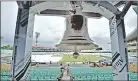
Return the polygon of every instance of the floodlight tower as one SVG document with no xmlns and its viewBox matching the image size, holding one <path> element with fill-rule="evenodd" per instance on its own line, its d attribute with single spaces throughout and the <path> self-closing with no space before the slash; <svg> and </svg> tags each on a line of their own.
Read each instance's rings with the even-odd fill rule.
<svg viewBox="0 0 138 81">
<path fill-rule="evenodd" d="M 38 39 L 40 35 L 40 33 L 39 32 L 35 32 L 36 42 L 36 47 L 38 44 Z"/>
</svg>

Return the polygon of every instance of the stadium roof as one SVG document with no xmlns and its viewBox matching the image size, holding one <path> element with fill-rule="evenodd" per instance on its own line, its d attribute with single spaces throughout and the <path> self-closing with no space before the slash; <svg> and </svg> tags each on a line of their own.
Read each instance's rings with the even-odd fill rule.
<svg viewBox="0 0 138 81">
<path fill-rule="evenodd" d="M 137 26 L 129 35 L 128 33 L 127 40 L 128 41 L 136 40 L 138 37 L 138 32 L 137 34 L 138 31 Z"/>
</svg>

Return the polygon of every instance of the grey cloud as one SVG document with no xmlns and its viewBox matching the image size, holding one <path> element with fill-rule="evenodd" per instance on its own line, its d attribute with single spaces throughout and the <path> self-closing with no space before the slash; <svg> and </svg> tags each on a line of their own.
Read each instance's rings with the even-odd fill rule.
<svg viewBox="0 0 138 81">
<path fill-rule="evenodd" d="M 6 44 L 13 45 L 14 37 L 16 22 L 17 15 L 16 17 L 17 13 L 17 5 L 14 1 L 12 2 L 2 2 L 1 5 L 2 6 L 1 11 L 1 36 L 4 37 L 2 41 L 2 45 L 8 45 Z"/>
<path fill-rule="evenodd" d="M 137 15 L 133 9 L 132 6 L 131 6 L 129 10 L 126 14 L 124 18 L 125 26 L 126 24 L 129 28 L 133 28 L 134 29 L 137 25 Z"/>
<path fill-rule="evenodd" d="M 90 18 L 92 19 L 88 19 L 88 28 L 89 30 L 88 31 L 90 35 L 90 37 L 99 36 L 109 36 L 109 21 L 105 18 L 104 17 L 100 19 L 94 19 Z"/>
<path fill-rule="evenodd" d="M 110 39 L 109 37 L 102 37 L 94 36 L 96 37 L 91 37 L 92 40 L 101 47 L 105 49 L 110 49 L 111 48 L 109 44 L 106 43 L 109 43 Z"/>
<path fill-rule="evenodd" d="M 41 46 L 53 46 L 53 47 L 60 41 L 58 39 L 54 40 L 56 39 L 52 40 L 43 40 L 39 39 L 41 40 L 38 39 L 38 45 Z M 33 45 L 35 45 L 35 39 L 33 42 Z"/>
<path fill-rule="evenodd" d="M 40 38 L 39 36 L 40 43 L 41 45 L 45 45 L 46 46 L 51 44 L 52 45 L 56 44 L 62 37 L 63 32 L 64 33 L 63 29 L 64 31 L 64 18 L 62 17 L 56 17 L 44 16 L 46 17 L 42 16 L 36 16 L 35 24 L 34 31 L 34 36 L 33 36 L 35 40 L 35 32 L 40 32 Z"/>
<path fill-rule="evenodd" d="M 127 20 L 126 25 L 128 25 L 128 27 L 133 28 L 135 28 L 137 25 L 137 17 L 135 16 L 131 16 L 133 17 L 130 17 L 128 21 Z"/>
</svg>

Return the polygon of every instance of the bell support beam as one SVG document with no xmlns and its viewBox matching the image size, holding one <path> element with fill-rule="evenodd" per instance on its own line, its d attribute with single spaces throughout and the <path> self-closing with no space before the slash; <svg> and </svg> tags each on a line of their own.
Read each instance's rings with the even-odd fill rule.
<svg viewBox="0 0 138 81">
<path fill-rule="evenodd" d="M 119 1 L 118 3 L 113 6 L 118 7 L 122 5 L 122 4 L 126 4 L 126 1 Z"/>
<path fill-rule="evenodd" d="M 87 3 L 91 3 L 96 5 L 97 4 L 99 6 L 101 6 L 105 8 L 111 12 L 116 15 L 121 13 L 121 11 L 118 11 L 120 10 L 107 1 L 98 1 L 100 2 L 96 1 L 84 1 Z"/>
<path fill-rule="evenodd" d="M 130 1 L 126 3 L 121 13 L 120 14 L 121 17 L 119 18 L 123 18 L 126 14 L 130 7 L 133 3 L 133 1 Z"/>
<path fill-rule="evenodd" d="M 41 11 L 40 14 L 41 16 L 41 14 L 44 15 L 42 14 L 47 15 L 57 15 L 55 16 L 60 15 L 58 16 L 63 15 L 71 15 L 69 11 L 67 10 L 58 10 L 46 9 L 48 10 Z M 82 12 L 82 14 L 88 17 L 92 17 L 99 18 L 102 16 L 98 13 L 88 12 Z"/>
<path fill-rule="evenodd" d="M 17 18 L 16 27 L 14 41 L 14 46 L 13 46 L 14 48 L 12 58 L 12 68 L 11 66 L 12 81 L 29 80 L 29 67 L 31 63 L 31 58 L 32 42 L 33 36 L 34 14 L 30 12 L 29 8 L 30 8 L 31 5 L 27 4 L 29 3 L 31 2 L 31 1 L 29 2 L 28 1 L 24 7 L 20 5 L 22 5 L 24 4 L 20 2 L 20 3 L 18 2 L 19 7 L 18 10 L 18 14 Z"/>
<path fill-rule="evenodd" d="M 131 4 L 137 6 L 138 5 L 138 1 L 133 1 L 133 4 Z"/>
<path fill-rule="evenodd" d="M 98 5 L 102 6 L 110 11 L 114 14 L 116 15 L 121 13 L 121 11 L 119 11 L 119 9 L 114 6 L 107 1 L 102 1 L 98 3 L 100 4 Z"/>
<path fill-rule="evenodd" d="M 122 80 L 127 81 L 129 80 L 128 65 L 129 62 L 128 61 L 127 45 L 126 36 L 125 30 L 124 19 L 120 18 L 115 15 L 116 16 L 114 16 L 109 20 L 110 32 L 111 43 L 112 57 L 112 64 L 114 75 L 114 80 L 116 81 L 116 80 L 120 81 Z"/>
<path fill-rule="evenodd" d="M 134 7 L 133 9 L 138 16 L 138 7 Z"/>
</svg>

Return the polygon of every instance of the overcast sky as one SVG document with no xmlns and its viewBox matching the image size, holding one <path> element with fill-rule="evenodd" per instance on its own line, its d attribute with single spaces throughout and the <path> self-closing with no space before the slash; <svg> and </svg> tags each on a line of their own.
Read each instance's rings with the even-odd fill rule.
<svg viewBox="0 0 138 81">
<path fill-rule="evenodd" d="M 40 46 L 44 46 L 49 47 L 53 46 L 58 43 L 61 38 L 62 40 L 63 32 L 64 34 L 65 24 L 65 18 L 61 17 L 43 16 L 37 16 L 35 17 L 34 32 L 40 32 L 40 36 L 38 45 Z M 5 1 L 7 2 L 2 2 L 1 17 L 2 18 L 1 21 L 2 24 L 1 29 L 1 36 L 5 38 L 2 39 L 2 45 L 13 45 L 16 22 L 18 7 L 16 3 L 17 2 L 9 2 Z M 95 19 L 89 18 L 88 21 L 88 26 L 90 38 L 97 44 L 105 49 L 110 49 L 110 45 L 106 44 L 109 42 L 110 42 L 109 30 L 109 26 L 108 21 L 107 19 L 103 17 L 104 18 L 99 19 Z M 133 30 L 137 25 L 137 19 L 136 14 L 131 7 L 125 17 L 125 22 L 126 34 L 128 34 L 133 31 Z M 35 44 L 33 39 L 33 45 Z M 54 23 L 54 24 L 51 23 L 55 22 Z M 34 36 L 35 38 L 35 33 Z"/>
</svg>

